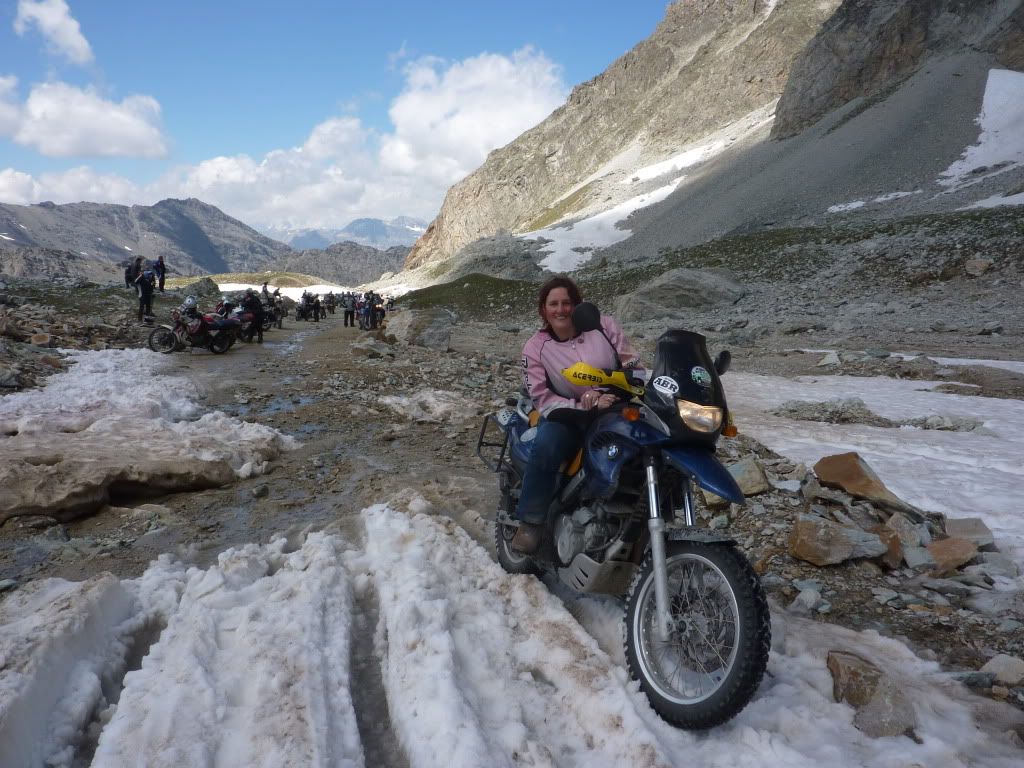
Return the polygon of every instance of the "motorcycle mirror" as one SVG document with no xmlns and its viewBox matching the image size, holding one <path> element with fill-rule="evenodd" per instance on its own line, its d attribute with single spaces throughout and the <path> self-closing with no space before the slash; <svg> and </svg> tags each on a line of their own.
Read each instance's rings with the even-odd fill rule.
<svg viewBox="0 0 1024 768">
<path fill-rule="evenodd" d="M 724 374 L 729 368 L 731 364 L 731 353 L 727 350 L 723 350 L 715 358 L 714 364 L 716 372 L 720 375 Z"/>
<path fill-rule="evenodd" d="M 596 330 L 600 328 L 600 311 L 593 303 L 587 302 L 582 302 L 574 308 L 572 315 L 572 320 L 573 326 L 577 332 L 581 333 Z"/>
</svg>

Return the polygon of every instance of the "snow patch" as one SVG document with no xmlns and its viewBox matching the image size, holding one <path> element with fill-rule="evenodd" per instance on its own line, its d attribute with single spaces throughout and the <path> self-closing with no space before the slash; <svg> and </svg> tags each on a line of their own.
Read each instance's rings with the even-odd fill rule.
<svg viewBox="0 0 1024 768">
<path fill-rule="evenodd" d="M 350 583 L 341 561 L 342 541 L 316 532 L 296 551 L 289 553 L 284 538 L 265 546 L 249 545 L 221 553 L 216 565 L 206 570 L 189 569 L 179 602 L 159 640 L 144 659 L 140 670 L 128 674 L 117 710 L 99 738 L 94 765 L 135 765 L 142 755 L 146 765 L 156 768 L 214 764 L 221 766 L 304 766 L 362 768 L 364 761 L 350 690 L 349 667 L 351 636 L 352 599 Z"/>
<path fill-rule="evenodd" d="M 939 177 L 939 183 L 952 189 L 959 189 L 1024 164 L 1024 131 L 1020 130 L 1024 122 L 1024 73 L 1005 70 L 993 69 L 989 73 L 981 111 L 976 121 L 981 128 L 977 143 L 966 148 L 960 158 L 949 166 Z"/>
<path fill-rule="evenodd" d="M 543 238 L 552 241 L 542 246 L 542 251 L 548 255 L 540 261 L 540 267 L 553 272 L 572 271 L 591 259 L 593 248 L 606 247 L 626 239 L 631 235 L 631 230 L 617 226 L 637 209 L 653 205 L 667 198 L 676 188 L 677 181 L 645 194 L 634 197 L 606 211 L 568 225 L 559 225 L 519 235 L 523 239 Z"/>
<path fill-rule="evenodd" d="M 201 394 L 190 380 L 161 373 L 168 362 L 160 355 L 145 349 L 124 350 L 78 351 L 70 353 L 71 369 L 48 377 L 43 388 L 0 396 L 0 434 L 17 435 L 9 440 L 51 443 L 58 453 L 80 433 L 87 439 L 109 438 L 111 446 L 135 445 L 145 455 L 170 459 L 181 456 L 210 461 L 226 461 L 241 478 L 263 473 L 271 456 L 299 445 L 294 439 L 267 426 L 243 421 L 218 411 L 205 412 L 198 403 Z"/>
<path fill-rule="evenodd" d="M 671 765 L 670 758 L 643 720 L 650 707 L 599 647 L 538 580 L 506 574 L 468 534 L 446 518 L 407 515 L 380 504 L 363 511 L 367 529 L 366 565 L 377 587 L 387 638 L 384 677 L 392 719 L 413 766 L 462 767 L 532 765 Z"/>
<path fill-rule="evenodd" d="M 1024 413 L 1020 401 L 932 392 L 941 382 L 897 380 L 884 377 L 806 376 L 793 379 L 731 372 L 726 383 L 730 406 L 736 416 L 737 426 L 777 452 L 809 466 L 828 455 L 856 450 L 895 494 L 915 506 L 955 517 L 981 517 L 993 532 L 1002 551 L 1024 561 L 1024 523 L 1019 512 L 1019 490 L 1024 482 L 1024 468 L 1019 460 L 1024 453 Z M 875 414 L 899 422 L 935 415 L 972 420 L 982 424 L 983 430 L 968 433 L 906 428 L 897 430 L 854 424 L 825 424 L 800 422 L 775 416 L 770 413 L 789 400 L 821 401 L 858 398 Z"/>
<path fill-rule="evenodd" d="M 661 162 L 646 166 L 635 171 L 630 178 L 622 180 L 619 184 L 631 184 L 650 180 L 669 173 L 677 173 L 687 168 L 703 162 L 717 154 L 726 146 L 726 142 L 718 140 L 689 149 Z"/>
<path fill-rule="evenodd" d="M 869 204 L 882 204 L 906 197 L 923 193 L 922 189 L 911 191 L 896 191 L 878 196 L 868 201 L 859 200 L 841 204 L 833 205 L 826 209 L 826 213 L 838 213 L 858 209 Z"/>
<path fill-rule="evenodd" d="M 976 202 L 975 203 L 959 210 L 967 210 L 977 208 L 990 208 L 1008 205 L 1024 205 L 1024 193 L 1020 193 L 1013 195 L 995 195 Z"/>
</svg>

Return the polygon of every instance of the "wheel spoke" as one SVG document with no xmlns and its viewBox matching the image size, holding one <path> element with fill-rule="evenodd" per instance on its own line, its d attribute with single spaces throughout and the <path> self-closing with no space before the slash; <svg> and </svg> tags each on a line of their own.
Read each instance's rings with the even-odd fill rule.
<svg viewBox="0 0 1024 768">
<path fill-rule="evenodd" d="M 672 633 L 667 641 L 660 641 L 656 630 L 657 612 L 653 584 L 649 584 L 643 598 L 641 626 L 641 652 L 645 666 L 656 685 L 670 698 L 690 703 L 704 700 L 719 687 L 728 675 L 736 655 L 738 609 L 732 589 L 724 575 L 715 564 L 698 555 L 671 558 L 667 564 Z"/>
</svg>

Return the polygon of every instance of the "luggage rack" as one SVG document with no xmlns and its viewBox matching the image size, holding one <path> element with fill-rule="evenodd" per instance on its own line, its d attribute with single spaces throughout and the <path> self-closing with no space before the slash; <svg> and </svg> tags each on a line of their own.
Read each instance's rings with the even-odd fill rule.
<svg viewBox="0 0 1024 768">
<path fill-rule="evenodd" d="M 476 454 L 492 472 L 499 472 L 503 464 L 508 464 L 506 457 L 509 439 L 508 433 L 505 428 L 516 415 L 516 411 L 508 406 L 497 413 L 488 414 L 484 419 L 479 434 L 476 450 Z"/>
</svg>

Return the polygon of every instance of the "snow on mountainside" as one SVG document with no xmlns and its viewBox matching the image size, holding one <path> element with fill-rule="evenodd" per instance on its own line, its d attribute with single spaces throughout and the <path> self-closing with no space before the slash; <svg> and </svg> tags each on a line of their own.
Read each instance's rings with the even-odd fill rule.
<svg viewBox="0 0 1024 768">
<path fill-rule="evenodd" d="M 593 81 L 583 85 L 549 119 L 490 156 L 483 166 L 450 190 L 440 214 L 410 253 L 408 280 L 427 283 L 475 270 L 512 277 L 541 269 L 575 270 L 599 255 L 610 263 L 653 259 L 666 249 L 684 248 L 731 235 L 950 212 L 973 206 L 1021 204 L 1024 187 L 1019 108 L 1024 94 L 1024 1 L 964 5 L 946 0 L 928 6 L 903 0 L 881 7 L 858 0 L 821 4 L 796 1 L 784 4 L 736 3 L 727 11 L 707 3 L 673 3 L 655 33 Z M 666 129 L 667 113 L 684 116 L 674 133 Z M 770 63 L 783 80 L 759 80 Z M 501 236 L 506 229 L 526 242 Z"/>
<path fill-rule="evenodd" d="M 761 108 L 774 104 L 782 92 L 794 58 L 838 6 L 838 0 L 793 0 L 779 4 L 750 0 L 725 3 L 714 0 L 689 0 L 671 3 L 654 33 L 612 64 L 599 76 L 576 87 L 562 107 L 511 143 L 491 153 L 483 166 L 450 189 L 438 216 L 412 250 L 406 267 L 443 263 L 468 243 L 499 231 L 526 232 L 544 228 L 605 198 L 605 191 L 582 183 L 627 148 L 635 152 L 636 166 L 654 163 Z"/>
</svg>

